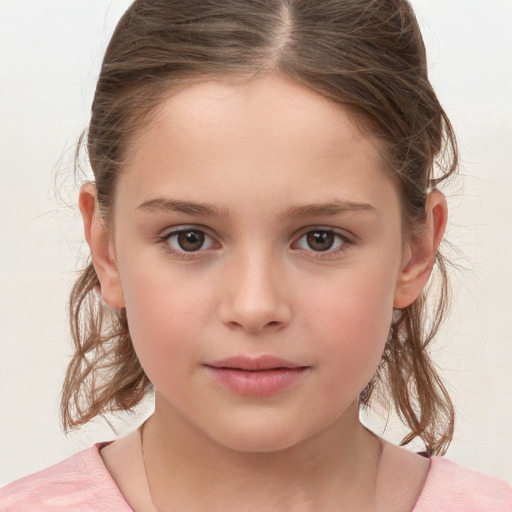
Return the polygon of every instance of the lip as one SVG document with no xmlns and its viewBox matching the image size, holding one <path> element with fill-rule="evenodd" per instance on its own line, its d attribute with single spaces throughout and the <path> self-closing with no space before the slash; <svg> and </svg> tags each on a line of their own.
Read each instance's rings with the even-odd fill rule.
<svg viewBox="0 0 512 512">
<path fill-rule="evenodd" d="M 242 355 L 232 357 L 212 362 L 205 365 L 213 368 L 234 369 L 252 371 L 264 370 L 287 369 L 300 368 L 305 366 L 287 361 L 283 359 L 268 355 L 264 355 L 253 357 Z"/>
<path fill-rule="evenodd" d="M 272 356 L 265 355 L 260 357 L 237 356 L 212 362 L 205 365 L 217 382 L 236 394 L 261 397 L 273 395 L 291 386 L 301 378 L 309 367 L 298 364 Z"/>
</svg>

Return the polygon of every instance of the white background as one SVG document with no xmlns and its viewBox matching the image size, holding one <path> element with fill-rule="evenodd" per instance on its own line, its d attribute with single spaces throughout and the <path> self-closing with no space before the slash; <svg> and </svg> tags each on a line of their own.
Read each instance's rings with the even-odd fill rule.
<svg viewBox="0 0 512 512">
<path fill-rule="evenodd" d="M 77 188 L 71 171 L 75 141 L 85 126 L 103 51 L 116 21 L 130 2 L 126 0 L 0 0 L 0 317 L 1 324 L 0 351 L 0 485 L 55 462 L 97 441 L 115 437 L 101 422 L 66 437 L 60 430 L 58 416 L 59 392 L 71 347 L 66 311 L 68 293 L 80 263 L 81 232 L 75 207 Z M 512 481 L 512 292 L 512 0 L 414 0 L 428 49 L 432 81 L 454 124 L 459 137 L 462 157 L 461 177 L 445 191 L 452 209 L 448 237 L 457 250 L 449 252 L 462 269 L 453 273 L 456 291 L 453 311 L 435 346 L 435 354 L 459 412 L 455 440 L 447 455 L 458 463 Z M 134 427 L 138 418 L 125 418 L 117 423 L 122 433 Z M 395 440 L 400 433 L 390 426 L 385 436 Z M 55 182 L 62 195 L 55 197 Z"/>
</svg>

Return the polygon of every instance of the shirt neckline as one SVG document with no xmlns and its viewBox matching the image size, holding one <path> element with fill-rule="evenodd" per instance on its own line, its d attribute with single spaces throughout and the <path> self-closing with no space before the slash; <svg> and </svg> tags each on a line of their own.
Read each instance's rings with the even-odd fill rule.
<svg viewBox="0 0 512 512">
<path fill-rule="evenodd" d="M 113 443 L 115 440 L 97 443 L 90 448 L 94 451 L 96 462 L 101 468 L 106 477 L 113 492 L 119 497 L 120 497 L 127 508 L 126 512 L 134 512 L 133 510 L 126 500 L 107 468 L 100 453 L 101 449 Z M 418 507 L 422 505 L 425 495 L 427 494 L 431 484 L 432 474 L 437 466 L 437 462 L 440 457 L 435 456 L 431 456 L 421 453 L 419 455 L 423 456 L 429 460 L 430 464 L 422 489 L 416 501 L 414 506 L 410 512 L 419 512 Z"/>
</svg>

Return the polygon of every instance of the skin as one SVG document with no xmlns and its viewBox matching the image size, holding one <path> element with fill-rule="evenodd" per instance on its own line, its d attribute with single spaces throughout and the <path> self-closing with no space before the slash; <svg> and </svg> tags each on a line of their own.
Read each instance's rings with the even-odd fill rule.
<svg viewBox="0 0 512 512">
<path fill-rule="evenodd" d="M 79 199 L 86 233 L 105 301 L 114 308 L 126 308 L 133 342 L 142 366 L 156 388 L 155 411 L 145 426 L 144 448 L 151 498 L 142 464 L 138 433 L 107 446 L 101 453 L 110 472 L 134 510 L 153 510 L 150 497 L 160 510 L 334 510 L 353 511 L 380 510 L 407 511 L 413 508 L 428 471 L 428 460 L 383 442 L 364 428 L 358 420 L 358 396 L 375 371 L 387 339 L 393 308 L 402 308 L 415 301 L 427 281 L 446 222 L 446 203 L 440 192 L 432 192 L 427 199 L 425 228 L 408 243 L 404 243 L 398 185 L 386 170 L 378 143 L 360 132 L 340 107 L 283 76 L 272 75 L 229 83 L 209 81 L 187 87 L 164 100 L 147 127 L 133 138 L 116 189 L 113 218 L 106 224 L 98 215 L 94 184 L 83 185 Z M 307 368 L 299 378 L 283 390 L 267 397 L 243 396 L 217 383 L 205 364 L 236 355 L 273 355 Z M 206 235 L 203 247 L 186 253 L 175 236 L 168 238 L 176 228 L 201 230 Z M 177 202 L 208 204 L 213 212 L 176 211 Z M 333 246 L 323 251 L 310 243 L 312 234 L 326 236 Z M 331 204 L 321 211 L 302 206 Z"/>
</svg>

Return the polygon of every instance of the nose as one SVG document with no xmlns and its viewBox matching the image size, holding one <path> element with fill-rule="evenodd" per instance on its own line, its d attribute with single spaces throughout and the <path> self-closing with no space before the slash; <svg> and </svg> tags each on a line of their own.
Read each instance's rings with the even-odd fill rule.
<svg viewBox="0 0 512 512">
<path fill-rule="evenodd" d="M 257 333 L 263 330 L 282 328 L 290 322 L 290 303 L 282 270 L 271 255 L 267 256 L 251 254 L 241 258 L 236 262 L 232 262 L 224 278 L 224 293 L 220 304 L 219 313 L 220 319 L 225 325 L 252 333 Z"/>
</svg>

